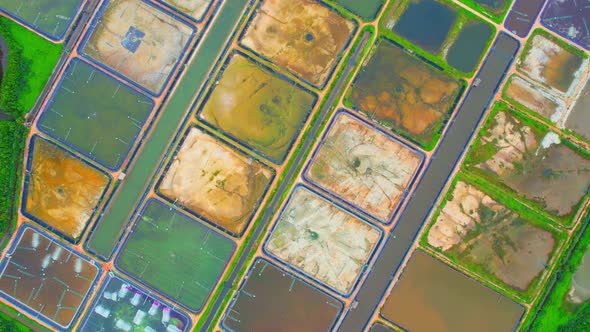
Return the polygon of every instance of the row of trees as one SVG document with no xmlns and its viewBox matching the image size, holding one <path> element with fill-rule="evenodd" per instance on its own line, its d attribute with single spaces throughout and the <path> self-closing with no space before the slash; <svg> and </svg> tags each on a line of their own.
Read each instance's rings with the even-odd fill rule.
<svg viewBox="0 0 590 332">
<path fill-rule="evenodd" d="M 19 104 L 19 99 L 23 92 L 27 88 L 26 79 L 30 71 L 30 61 L 21 55 L 23 52 L 22 47 L 14 38 L 5 20 L 0 20 L 0 36 L 5 42 L 8 49 L 3 51 L 7 52 L 7 62 L 4 71 L 0 87 L 0 109 L 6 113 L 12 115 L 16 121 L 21 122 L 23 117 L 28 110 L 23 109 Z"/>
</svg>

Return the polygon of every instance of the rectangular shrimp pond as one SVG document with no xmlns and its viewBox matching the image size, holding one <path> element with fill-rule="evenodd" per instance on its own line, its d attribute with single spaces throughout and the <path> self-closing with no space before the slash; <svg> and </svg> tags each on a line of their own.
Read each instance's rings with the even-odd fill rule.
<svg viewBox="0 0 590 332">
<path fill-rule="evenodd" d="M 305 173 L 305 177 L 326 190 L 350 203 L 361 210 L 385 223 L 390 221 L 411 185 L 417 172 L 423 162 L 423 156 L 408 146 L 394 139 L 378 129 L 347 112 L 339 112 L 332 121 L 328 130 Z"/>
<path fill-rule="evenodd" d="M 14 243 L 8 252 L 3 262 L 3 267 L 0 276 L 0 292 L 10 301 L 16 303 L 35 316 L 40 315 L 42 319 L 55 327 L 66 329 L 74 322 L 78 312 L 83 305 L 89 292 L 99 272 L 94 263 L 76 254 L 68 248 L 43 233 L 25 225 L 18 233 Z"/>
<path fill-rule="evenodd" d="M 525 310 L 521 305 L 482 285 L 425 253 L 418 250 L 413 253 L 404 270 L 392 291 L 388 296 L 381 310 L 381 316 L 404 329 L 414 332 L 448 331 L 459 332 L 470 332 L 475 331 L 482 332 L 513 331 Z"/>
<path fill-rule="evenodd" d="M 286 68 L 302 79 L 318 87 L 323 87 L 332 73 L 343 51 L 348 44 L 355 30 L 355 25 L 353 21 L 349 21 L 318 1 L 312 0 L 265 0 L 262 1 L 242 36 L 240 43 L 244 46 L 265 57 L 280 66 Z"/>
<path fill-rule="evenodd" d="M 259 205 L 274 175 L 274 171 L 253 158 L 241 153 L 199 128 L 191 127 L 184 138 L 157 187 L 157 191 L 171 202 L 185 207 L 212 224 L 236 236 L 241 236 Z"/>
<path fill-rule="evenodd" d="M 254 263 L 239 289 L 231 302 L 222 319 L 223 326 L 231 331 L 273 331 L 288 332 L 311 331 L 331 331 L 344 305 L 334 298 L 320 291 L 289 273 L 280 269 L 263 259 L 258 259 Z"/>
<path fill-rule="evenodd" d="M 111 272 L 105 279 L 103 286 L 98 292 L 96 297 L 91 306 L 87 311 L 86 316 L 78 331 L 85 332 L 108 332 L 120 330 L 125 331 L 166 332 L 187 332 L 191 326 L 191 322 L 188 316 L 178 309 L 163 302 L 150 292 L 141 289 Z"/>
<path fill-rule="evenodd" d="M 316 102 L 317 96 L 311 92 L 290 81 L 240 53 L 234 53 L 229 58 L 215 84 L 210 92 L 202 109 L 199 114 L 200 119 L 216 127 L 274 162 L 283 163 L 294 141 L 300 134 L 303 126 Z"/>
<path fill-rule="evenodd" d="M 567 115 L 564 121 L 567 129 L 571 130 L 580 135 L 587 140 L 590 140 L 590 126 L 587 125 L 590 123 L 590 112 L 587 111 L 590 109 L 590 77 L 586 81 L 584 86 L 578 95 L 575 101 L 568 111 Z"/>
<path fill-rule="evenodd" d="M 101 8 L 98 16 L 92 24 L 93 28 L 85 38 L 82 53 L 117 73 L 129 79 L 154 94 L 160 94 L 170 75 L 176 67 L 194 33 L 194 29 L 188 24 L 159 7 L 147 1 L 139 0 L 111 0 L 105 2 Z"/>
<path fill-rule="evenodd" d="M 373 49 L 369 59 L 354 80 L 346 100 L 353 108 L 362 112 L 386 125 L 402 135 L 430 150 L 434 147 L 438 140 L 444 125 L 449 117 L 462 90 L 462 82 L 427 64 L 391 42 L 381 39 Z"/>
<path fill-rule="evenodd" d="M 380 10 L 384 5 L 386 1 L 384 0 L 365 0 L 361 1 L 357 0 L 332 0 L 337 4 L 348 10 L 354 14 L 358 16 L 363 20 L 368 22 L 374 20 Z"/>
<path fill-rule="evenodd" d="M 536 30 L 532 37 L 529 38 L 522 55 L 517 69 L 528 76 L 544 85 L 549 87 L 567 96 L 571 95 L 576 86 L 579 84 L 580 77 L 586 68 L 588 63 L 587 57 L 574 47 L 541 30 Z"/>
<path fill-rule="evenodd" d="M 372 255 L 379 243 L 382 235 L 379 229 L 361 220 L 308 189 L 299 185 L 292 192 L 287 204 L 281 213 L 266 243 L 264 250 L 314 279 L 343 294 L 350 294 L 367 266 Z"/>
<path fill-rule="evenodd" d="M 530 201 L 535 205 L 556 217 L 565 225 L 570 225 L 590 186 L 590 156 L 569 142 L 523 115 L 511 110 L 504 104 L 497 104 L 494 111 L 484 126 L 477 143 L 472 147 L 465 164 L 468 169 L 496 183 Z"/>
<path fill-rule="evenodd" d="M 135 222 L 116 259 L 116 265 L 120 270 L 177 303 L 194 312 L 200 311 L 219 280 L 235 250 L 235 243 L 198 221 L 193 219 L 169 206 L 151 198 L 146 204 Z"/>
<path fill-rule="evenodd" d="M 547 119 L 555 123 L 561 118 L 565 110 L 565 102 L 543 88 L 527 81 L 519 75 L 512 75 L 510 78 L 503 91 L 503 96 L 511 102 L 522 106 Z"/>
<path fill-rule="evenodd" d="M 94 214 L 99 203 L 110 181 L 109 176 L 77 157 L 63 149 L 35 135 L 31 141 L 27 166 L 26 178 L 24 188 L 24 213 L 28 216 L 69 239 L 75 242 L 79 240 L 86 226 Z"/>
<path fill-rule="evenodd" d="M 52 39 L 57 40 L 62 39 L 67 31 L 76 15 L 78 10 L 82 3 L 82 0 L 25 0 L 21 1 L 17 0 L 0 0 L 0 9 L 19 19 L 29 26 Z"/>
<path fill-rule="evenodd" d="M 528 295 L 534 294 L 540 277 L 544 274 L 558 245 L 558 238 L 553 232 L 526 219 L 474 186 L 459 180 L 451 190 L 447 200 L 443 201 L 444 208 L 440 209 L 426 237 L 427 243 L 452 259 L 469 268 L 474 266 L 483 275 Z"/>
<path fill-rule="evenodd" d="M 115 80 L 92 66 L 79 59 L 74 59 L 68 65 L 59 84 L 42 113 L 37 123 L 39 130 L 76 150 L 110 169 L 118 169 L 122 165 L 138 136 L 153 108 L 153 101 L 125 85 Z"/>
</svg>

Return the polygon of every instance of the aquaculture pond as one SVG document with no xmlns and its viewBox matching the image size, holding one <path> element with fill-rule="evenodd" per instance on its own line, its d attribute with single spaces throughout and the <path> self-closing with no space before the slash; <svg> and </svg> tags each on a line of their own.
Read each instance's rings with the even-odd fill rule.
<svg viewBox="0 0 590 332">
<path fill-rule="evenodd" d="M 347 112 L 339 112 L 332 122 L 329 129 L 305 174 L 310 180 L 334 194 L 383 222 L 389 222 L 413 181 L 423 159 L 421 154 Z"/>
<path fill-rule="evenodd" d="M 542 24 L 560 35 L 585 48 L 590 50 L 590 33 L 588 29 L 588 19 L 590 16 L 590 8 L 586 2 L 578 1 L 548 0 L 541 19 Z"/>
<path fill-rule="evenodd" d="M 274 331 L 287 332 L 310 331 L 330 331 L 343 308 L 343 304 L 334 298 L 322 292 L 297 278 L 291 274 L 278 268 L 265 260 L 257 259 L 227 309 L 222 321 L 223 326 L 231 331 Z"/>
<path fill-rule="evenodd" d="M 344 49 L 348 44 L 355 29 L 354 22 L 347 20 L 318 1 L 308 0 L 263 0 L 242 36 L 241 44 L 277 64 L 286 68 L 304 80 L 318 87 L 323 87 L 330 76 Z"/>
<path fill-rule="evenodd" d="M 482 21 L 471 20 L 463 26 L 455 40 L 449 48 L 446 57 L 448 64 L 461 71 L 467 73 L 471 72 L 476 69 L 485 50 L 488 43 L 494 34 L 494 29 L 488 24 Z"/>
<path fill-rule="evenodd" d="M 365 21 L 370 21 L 374 20 L 382 7 L 384 6 L 385 2 L 384 0 L 365 0 L 361 1 L 355 0 L 334 0 L 334 2 L 358 16 Z"/>
<path fill-rule="evenodd" d="M 572 303 L 578 305 L 590 300 L 590 254 L 587 250 L 580 264 L 573 275 L 569 291 L 568 290 L 567 300 Z"/>
<path fill-rule="evenodd" d="M 395 330 L 388 327 L 380 323 L 374 323 L 369 331 L 370 332 L 395 332 Z"/>
<path fill-rule="evenodd" d="M 315 104 L 317 98 L 314 94 L 266 68 L 243 55 L 235 52 L 227 62 L 223 72 L 217 81 L 209 95 L 200 113 L 199 117 L 275 162 L 282 163 L 286 157 L 294 141 L 299 135 L 303 126 Z"/>
<path fill-rule="evenodd" d="M 135 222 L 129 236 L 124 243 L 116 259 L 116 264 L 121 270 L 149 287 L 163 294 L 174 302 L 179 303 L 192 311 L 200 311 L 219 279 L 235 250 L 236 244 L 200 222 L 189 217 L 162 203 L 152 199 L 148 201 Z"/>
<path fill-rule="evenodd" d="M 109 176 L 61 148 L 35 135 L 31 142 L 30 153 L 25 184 L 25 199 L 24 209 L 26 214 L 41 222 L 46 226 L 74 241 L 78 240 L 90 219 L 93 215 L 110 181 Z"/>
<path fill-rule="evenodd" d="M 503 94 L 506 99 L 518 105 L 520 105 L 549 120 L 555 123 L 560 119 L 565 109 L 565 102 L 541 87 L 528 82 L 524 79 L 517 75 L 512 75 L 505 87 Z"/>
<path fill-rule="evenodd" d="M 308 189 L 298 185 L 292 193 L 286 206 L 281 213 L 265 245 L 265 250 L 276 257 L 300 270 L 307 275 L 329 286 L 341 293 L 346 294 L 351 292 L 381 239 L 381 232 L 375 227 L 361 220 Z"/>
<path fill-rule="evenodd" d="M 400 278 L 381 309 L 381 315 L 386 319 L 407 330 L 415 332 L 447 331 L 462 332 L 480 331 L 484 332 L 513 331 L 524 312 L 524 308 L 515 302 L 465 276 L 459 272 L 421 251 L 415 251 L 411 257 Z"/>
<path fill-rule="evenodd" d="M 523 38 L 527 36 L 537 17 L 545 1 L 546 0 L 515 0 L 505 21 L 505 27 L 514 33 L 518 36 Z"/>
<path fill-rule="evenodd" d="M 79 330 L 83 332 L 105 332 L 121 330 L 126 331 L 167 332 L 187 332 L 190 328 L 190 319 L 181 311 L 160 300 L 153 294 L 137 287 L 111 272 L 107 275 L 101 288 L 98 292 L 97 296 L 88 310 Z"/>
<path fill-rule="evenodd" d="M 382 39 L 375 47 L 370 58 L 354 80 L 347 98 L 352 107 L 383 123 L 402 135 L 418 143 L 429 150 L 433 148 L 438 140 L 444 124 L 449 117 L 461 90 L 462 82 L 439 70 L 425 63 L 394 44 Z"/>
<path fill-rule="evenodd" d="M 425 50 L 433 54 L 438 54 L 451 30 L 455 24 L 457 17 L 457 13 L 455 9 L 449 5 L 435 0 L 418 0 L 414 1 L 409 1 L 403 12 L 391 30 L 401 36 Z"/>
<path fill-rule="evenodd" d="M 518 67 L 520 71 L 526 74 L 533 79 L 555 89 L 560 92 L 566 95 L 570 95 L 579 81 L 580 76 L 587 65 L 587 60 L 579 54 L 573 52 L 571 48 L 554 37 L 550 37 L 547 33 L 537 33 L 529 39 L 525 48 L 526 52 L 522 57 Z"/>
<path fill-rule="evenodd" d="M 497 112 L 489 118 L 481 134 L 478 144 L 474 145 L 466 163 L 466 167 L 496 183 L 499 183 L 548 212 L 557 217 L 566 225 L 570 224 L 590 186 L 590 160 L 569 142 L 562 142 L 562 138 L 556 134 L 536 127 L 524 116 L 516 116 L 500 103 Z"/>
<path fill-rule="evenodd" d="M 182 55 L 194 31 L 189 25 L 172 16 L 153 4 L 140 0 L 117 0 L 104 2 L 100 10 L 100 16 L 92 24 L 93 29 L 89 33 L 83 45 L 83 53 L 121 75 L 144 87 L 152 93 L 159 94 Z"/>
<path fill-rule="evenodd" d="M 54 326 L 67 329 L 74 321 L 79 309 L 83 306 L 87 295 L 99 272 L 97 267 L 85 258 L 81 257 L 54 239 L 25 225 L 19 232 L 12 247 L 11 247 L 2 263 L 3 267 L 0 276 L 0 292 L 5 297 L 37 315 Z"/>
<path fill-rule="evenodd" d="M 64 35 L 74 19 L 83 0 L 28 0 L 24 1 L 8 0 L 0 0 L 0 9 L 21 20 L 27 25 L 55 40 L 62 39 Z"/>
<path fill-rule="evenodd" d="M 515 212 L 492 198 L 476 187 L 463 181 L 458 181 L 454 186 L 448 199 L 441 204 L 445 205 L 440 211 L 426 237 L 428 244 L 468 268 L 474 267 L 492 279 L 497 280 L 522 293 L 533 293 L 536 282 L 546 269 L 557 245 L 557 237 L 551 232 L 523 218 Z"/>
<path fill-rule="evenodd" d="M 45 107 L 37 123 L 39 130 L 82 153 L 91 159 L 96 161 L 111 169 L 117 169 L 122 165 L 139 134 L 153 107 L 153 101 L 106 75 L 87 63 L 78 59 L 73 59 L 68 65 L 58 86 L 54 92 L 49 103 Z"/>
<path fill-rule="evenodd" d="M 165 174 L 159 184 L 157 190 L 172 202 L 183 206 L 215 225 L 235 235 L 241 235 L 261 201 L 274 175 L 273 171 L 254 159 L 237 151 L 200 129 L 194 127 L 189 129 L 177 153 L 172 159 Z"/>
<path fill-rule="evenodd" d="M 590 112 L 587 111 L 590 109 L 590 80 L 587 80 L 583 88 L 574 103 L 571 107 L 567 116 L 565 120 L 565 127 L 584 137 L 585 139 L 590 140 L 590 126 L 587 124 L 590 123 Z"/>
</svg>

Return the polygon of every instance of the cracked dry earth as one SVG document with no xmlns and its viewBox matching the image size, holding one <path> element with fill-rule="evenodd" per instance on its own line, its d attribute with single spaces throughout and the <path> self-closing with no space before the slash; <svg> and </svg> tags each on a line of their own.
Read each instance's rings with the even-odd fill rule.
<svg viewBox="0 0 590 332">
<path fill-rule="evenodd" d="M 429 232 L 427 238 L 429 245 L 441 250 L 447 255 L 469 266 L 474 264 L 481 267 L 488 273 L 492 274 L 503 282 L 521 291 L 525 291 L 544 270 L 548 263 L 556 243 L 554 236 L 549 232 L 528 222 L 511 210 L 500 204 L 478 189 L 462 181 L 458 181 L 452 193 L 452 198 L 447 201 Z"/>
<path fill-rule="evenodd" d="M 173 159 L 159 186 L 158 191 L 171 200 L 176 201 L 190 210 L 234 234 L 239 234 L 244 230 L 261 199 L 273 176 L 272 171 L 259 162 L 238 152 L 197 128 L 191 128 L 183 142 L 181 148 Z"/>
<path fill-rule="evenodd" d="M 335 119 L 328 133 L 307 173 L 311 180 L 364 211 L 384 222 L 389 221 L 412 181 L 422 161 L 421 156 L 407 147 L 387 136 L 383 133 L 347 113 L 339 113 Z"/>
<path fill-rule="evenodd" d="M 368 224 L 330 203 L 316 194 L 303 187 L 297 187 L 280 216 L 265 248 L 273 255 L 296 267 L 312 278 L 324 283 L 342 293 L 349 293 L 352 289 L 380 239 L 380 233 L 375 227 Z"/>
</svg>

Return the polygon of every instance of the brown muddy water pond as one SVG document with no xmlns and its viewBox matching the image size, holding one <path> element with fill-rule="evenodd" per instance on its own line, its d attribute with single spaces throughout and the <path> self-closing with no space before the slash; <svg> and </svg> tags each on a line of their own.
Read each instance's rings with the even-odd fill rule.
<svg viewBox="0 0 590 332">
<path fill-rule="evenodd" d="M 427 235 L 428 244 L 442 251 L 446 255 L 468 268 L 474 265 L 482 269 L 494 279 L 498 279 L 502 282 L 521 292 L 525 292 L 532 286 L 534 281 L 545 271 L 557 242 L 555 237 L 551 232 L 539 227 L 524 219 L 477 188 L 462 181 L 458 181 L 453 189 L 450 200 L 445 201 L 444 206 Z"/>
<path fill-rule="evenodd" d="M 473 158 L 468 167 L 474 166 L 492 181 L 501 183 L 509 187 L 519 195 L 533 202 L 548 212 L 563 219 L 566 224 L 571 220 L 587 191 L 590 185 L 590 160 L 572 147 L 563 143 L 558 135 L 552 132 L 545 132 L 525 123 L 523 118 L 517 117 L 505 111 L 499 111 L 486 125 L 487 129 L 481 135 L 481 141 L 479 145 L 474 147 L 472 152 Z"/>
<path fill-rule="evenodd" d="M 461 85 L 459 81 L 432 67 L 404 51 L 399 47 L 382 39 L 375 47 L 369 60 L 364 66 L 353 82 L 348 98 L 353 108 L 360 111 L 390 127 L 401 134 L 417 142 L 423 146 L 433 147 L 436 142 L 443 123 L 450 115 L 451 109 L 459 93 Z"/>
<path fill-rule="evenodd" d="M 340 112 L 334 119 L 317 153 L 306 174 L 311 180 L 383 222 L 388 222 L 391 218 L 401 200 L 411 183 L 422 161 L 422 156 L 403 144 L 347 112 Z"/>
<path fill-rule="evenodd" d="M 277 64 L 286 68 L 304 80 L 318 87 L 322 87 L 330 76 L 343 50 L 348 43 L 355 29 L 355 24 L 341 16 L 318 1 L 310 0 L 266 0 L 261 3 L 241 40 L 241 44 Z"/>
<path fill-rule="evenodd" d="M 166 172 L 158 186 L 158 191 L 170 200 L 179 203 L 203 218 L 235 235 L 240 235 L 245 229 L 274 175 L 272 170 L 256 160 L 233 149 L 229 146 L 210 135 L 201 129 L 194 127 L 189 129 L 177 153 L 170 162 Z"/>
<path fill-rule="evenodd" d="M 525 73 L 532 78 L 553 88 L 567 95 L 571 94 L 572 90 L 576 86 L 582 72 L 588 63 L 581 56 L 574 53 L 558 43 L 554 40 L 547 37 L 542 34 L 537 34 L 528 40 L 528 51 L 519 65 L 519 70 Z"/>
<path fill-rule="evenodd" d="M 393 323 L 407 330 L 414 332 L 433 332 L 437 331 L 446 332 L 484 332 L 513 331 L 525 310 L 521 305 L 482 285 L 425 253 L 418 250 L 411 257 L 399 280 L 381 309 L 381 315 Z"/>
<path fill-rule="evenodd" d="M 25 188 L 26 192 L 25 212 L 60 233 L 75 241 L 79 238 L 93 214 L 110 180 L 109 176 L 54 144 L 38 137 L 34 137 L 31 163 L 28 167 L 28 184 Z"/>
<path fill-rule="evenodd" d="M 241 141 L 247 146 L 276 162 L 283 162 L 296 137 L 300 134 L 302 128 L 316 101 L 317 97 L 312 93 L 282 78 L 266 68 L 243 55 L 237 53 L 232 55 L 223 72 L 213 88 L 199 116 L 202 119 Z"/>
<path fill-rule="evenodd" d="M 314 331 L 322 332 L 331 330 L 343 307 L 342 303 L 282 270 L 259 258 L 254 264 L 244 282 L 229 306 L 223 319 L 223 325 L 231 331 L 252 331 L 285 332 Z"/>
<path fill-rule="evenodd" d="M 579 134 L 590 141 L 590 126 L 588 125 L 590 122 L 590 112 L 587 110 L 590 110 L 590 78 L 586 82 L 584 87 L 577 98 L 565 120 L 565 127 Z"/>
<path fill-rule="evenodd" d="M 0 291 L 55 323 L 64 328 L 69 326 L 83 302 L 98 273 L 97 267 L 65 248 L 60 244 L 27 226 L 18 239 L 16 248 L 10 250 L 9 255 L 5 260 L 6 266 L 0 277 Z"/>
</svg>

